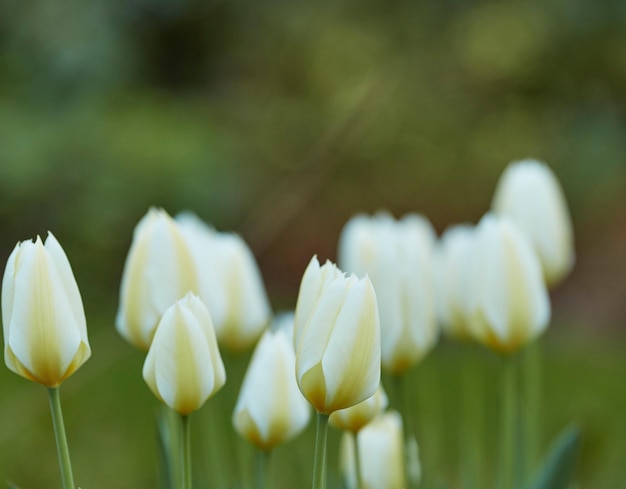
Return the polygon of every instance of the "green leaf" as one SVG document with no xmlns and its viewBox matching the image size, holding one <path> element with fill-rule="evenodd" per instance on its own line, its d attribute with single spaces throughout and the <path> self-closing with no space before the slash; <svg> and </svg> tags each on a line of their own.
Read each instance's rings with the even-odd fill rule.
<svg viewBox="0 0 626 489">
<path fill-rule="evenodd" d="M 21 489 L 16 484 L 10 481 L 8 481 L 7 484 L 8 489 Z"/>
<path fill-rule="evenodd" d="M 553 443 L 541 467 L 531 482 L 525 489 L 568 489 L 573 471 L 580 441 L 580 432 L 578 428 L 574 427 L 568 427 L 563 431 Z"/>
</svg>

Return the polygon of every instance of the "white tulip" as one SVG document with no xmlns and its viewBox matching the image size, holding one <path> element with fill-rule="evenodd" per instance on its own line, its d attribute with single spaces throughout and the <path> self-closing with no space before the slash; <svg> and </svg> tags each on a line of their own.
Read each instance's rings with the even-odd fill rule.
<svg viewBox="0 0 626 489">
<path fill-rule="evenodd" d="M 550 287 L 560 282 L 572 269 L 575 259 L 572 224 L 564 193 L 556 177 L 550 168 L 542 162 L 530 159 L 511 163 L 503 173 L 497 186 L 492 206 L 496 214 L 510 216 L 528 237 L 541 262 L 544 277 Z"/>
<path fill-rule="evenodd" d="M 388 399 L 381 383 L 374 395 L 367 399 L 353 406 L 333 412 L 329 419 L 330 424 L 339 429 L 357 433 L 375 417 L 387 408 L 388 403 Z"/>
<path fill-rule="evenodd" d="M 368 275 L 375 287 L 380 311 L 382 360 L 383 368 L 391 373 L 400 374 L 419 361 L 434 347 L 438 338 L 435 280 L 433 267 L 435 234 L 428 220 L 413 213 L 397 220 L 384 212 L 371 217 L 359 215 L 349 220 L 342 232 L 339 243 L 339 262 L 341 267 L 360 276 Z"/>
<path fill-rule="evenodd" d="M 234 351 L 240 351 L 251 347 L 263 332 L 271 318 L 271 310 L 261 275 L 253 254 L 243 239 L 238 234 L 217 232 L 191 213 L 183 213 L 176 218 L 192 250 L 199 275 L 199 295 L 206 304 L 211 312 L 218 340 L 222 346 Z"/>
<path fill-rule="evenodd" d="M 158 323 L 166 309 L 189 292 L 198 293 L 198 279 L 191 251 L 177 224 L 164 210 L 152 208 L 138 223 L 133 234 L 133 240 L 125 263 L 120 290 L 120 304 L 116 320 L 117 330 L 123 337 L 137 347 L 143 349 L 148 349 Z"/>
<path fill-rule="evenodd" d="M 198 409 L 224 385 L 226 376 L 209 312 L 203 302 L 196 296 L 190 293 L 166 310 L 159 323 L 143 366 L 143 378 L 156 396 L 171 408 L 181 414 L 186 415 Z"/>
<path fill-rule="evenodd" d="M 456 339 L 468 339 L 471 335 L 468 324 L 468 312 L 469 284 L 472 259 L 474 232 L 474 227 L 470 225 L 456 225 L 447 229 L 441 237 L 437 264 L 439 283 L 439 313 L 443 327 L 447 334 Z"/>
<path fill-rule="evenodd" d="M 305 428 L 310 418 L 310 406 L 299 390 L 295 377 L 295 353 L 287 331 L 280 328 L 274 330 L 266 330 L 256 347 L 244 378 L 233 416 L 233 425 L 239 434 L 263 450 L 269 450 L 295 436 Z"/>
<path fill-rule="evenodd" d="M 376 418 L 362 429 L 356 437 L 360 459 L 361 489 L 401 489 L 405 487 L 404 452 L 401 415 L 394 411 L 390 411 Z M 357 488 L 354 438 L 346 432 L 342 439 L 340 455 L 340 463 L 347 487 L 351 489 Z"/>
<path fill-rule="evenodd" d="M 373 395 L 380 382 L 380 327 L 376 297 L 373 286 L 367 277 L 360 280 L 354 275 L 347 277 L 329 261 L 322 268 L 314 256 L 304 274 L 300 288 L 295 314 L 294 337 L 296 353 L 296 378 L 301 391 L 318 412 L 325 414 L 351 406 Z"/>
<path fill-rule="evenodd" d="M 470 327 L 474 336 L 489 347 L 502 352 L 511 352 L 529 342 L 544 331 L 547 326 L 550 315 L 550 306 L 548 294 L 541 272 L 540 264 L 528 240 L 512 221 L 507 218 L 503 218 L 488 214 L 482 219 L 477 227 L 472 258 L 472 267 L 468 291 Z"/>
<path fill-rule="evenodd" d="M 62 248 L 53 235 L 49 233 L 44 245 L 38 235 L 35 242 L 29 240 L 17 244 L 7 261 L 2 284 L 2 313 L 5 363 L 10 370 L 26 378 L 50 387 L 55 387 L 77 370 L 91 355 L 87 334 L 86 321 L 80 293 L 69 262 Z"/>
</svg>

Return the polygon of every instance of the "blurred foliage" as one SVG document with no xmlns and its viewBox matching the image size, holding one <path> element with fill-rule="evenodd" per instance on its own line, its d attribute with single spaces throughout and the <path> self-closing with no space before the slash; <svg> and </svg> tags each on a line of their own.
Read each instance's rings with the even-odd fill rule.
<svg viewBox="0 0 626 489">
<path fill-rule="evenodd" d="M 333 1 L 110 0 L 106 1 L 0 0 L 0 256 L 7 257 L 16 242 L 52 229 L 65 248 L 80 284 L 95 341 L 93 358 L 80 389 L 67 387 L 76 467 L 87 488 L 110 487 L 110 466 L 128 479 L 124 487 L 154 487 L 154 476 L 145 471 L 156 457 L 156 447 L 145 448 L 153 434 L 145 414 L 153 404 L 139 377 L 140 361 L 111 333 L 122 266 L 134 225 L 152 204 L 174 213 L 189 208 L 219 228 L 239 230 L 257 254 L 275 307 L 292 308 L 301 272 L 312 254 L 333 258 L 340 228 L 352 213 L 386 208 L 398 215 L 412 210 L 427 213 L 439 231 L 454 222 L 477 220 L 488 207 L 498 175 L 509 161 L 530 156 L 548 161 L 561 179 L 573 212 L 579 257 L 574 275 L 554 294 L 556 322 L 564 338 L 581 325 L 589 335 L 623 326 L 626 315 L 626 255 L 626 3 L 621 0 L 470 1 L 349 0 Z M 624 367 L 620 354 L 564 354 L 553 359 L 550 406 L 561 425 L 583 412 L 589 417 L 580 482 L 594 488 L 615 487 L 624 447 L 608 437 L 623 413 L 624 396 L 610 385 L 615 372 Z M 44 394 L 2 371 L 0 480 L 7 470 L 23 487 L 42 487 L 53 478 L 55 460 L 50 458 L 33 474 L 29 453 L 50 453 Z M 441 364 L 446 353 L 436 353 L 434 363 Z M 132 399 L 132 406 L 121 405 L 119 399 Z"/>
</svg>

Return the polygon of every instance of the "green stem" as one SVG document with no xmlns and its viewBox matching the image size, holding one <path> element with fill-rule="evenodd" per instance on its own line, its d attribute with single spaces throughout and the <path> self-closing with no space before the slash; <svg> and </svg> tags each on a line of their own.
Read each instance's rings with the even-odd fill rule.
<svg viewBox="0 0 626 489">
<path fill-rule="evenodd" d="M 61 472 L 63 487 L 65 489 L 75 489 L 67 440 L 62 413 L 60 398 L 59 387 L 48 388 L 50 406 L 58 454 Z"/>
<path fill-rule="evenodd" d="M 482 464 L 482 449 L 481 444 L 483 423 L 481 417 L 484 411 L 482 405 L 484 393 L 479 371 L 474 358 L 473 345 L 465 344 L 463 348 L 464 363 L 462 385 L 463 402 L 462 406 L 463 418 L 463 427 L 460 431 L 460 449 L 462 482 L 465 489 L 477 489 L 482 487 L 480 475 Z"/>
<path fill-rule="evenodd" d="M 191 489 L 192 487 L 191 453 L 190 430 L 190 424 L 189 415 L 181 415 L 181 441 L 180 445 L 181 449 L 182 471 L 182 482 L 181 489 Z"/>
<path fill-rule="evenodd" d="M 415 436 L 413 430 L 413 420 L 411 416 L 407 396 L 408 380 L 408 372 L 401 375 L 392 375 L 393 387 L 396 395 L 397 403 L 397 407 L 403 419 L 403 437 L 404 463 L 405 479 L 408 489 L 414 489 L 418 484 L 418 480 L 416 480 L 414 467 L 419 464 L 419 461 L 413 459 L 414 451 L 410 449 L 410 445 Z"/>
<path fill-rule="evenodd" d="M 271 451 L 267 450 L 257 450 L 256 457 L 256 489 L 269 489 L 271 486 L 270 479 L 271 481 L 270 472 L 270 459 Z"/>
<path fill-rule="evenodd" d="M 541 420 L 542 356 L 541 343 L 537 341 L 531 344 L 522 352 L 523 358 L 523 384 L 524 414 L 523 418 L 524 424 L 524 432 L 523 475 L 526 480 L 531 476 L 538 459 L 541 441 Z"/>
<path fill-rule="evenodd" d="M 501 459 L 502 478 L 500 489 L 514 489 L 514 468 L 515 460 L 516 414 L 516 402 L 515 369 L 514 358 L 511 356 L 504 357 L 502 379 L 503 383 L 502 387 L 501 422 L 501 451 L 502 461 Z"/>
<path fill-rule="evenodd" d="M 314 460 L 313 489 L 326 489 L 326 451 L 328 427 L 328 423 L 329 415 L 317 412 L 317 419 L 316 442 Z"/>
<path fill-rule="evenodd" d="M 361 460 L 359 447 L 358 440 L 358 433 L 350 433 L 354 449 L 355 457 L 354 459 L 355 463 L 355 479 L 356 485 L 355 489 L 361 489 L 363 486 L 362 479 L 361 464 Z"/>
</svg>

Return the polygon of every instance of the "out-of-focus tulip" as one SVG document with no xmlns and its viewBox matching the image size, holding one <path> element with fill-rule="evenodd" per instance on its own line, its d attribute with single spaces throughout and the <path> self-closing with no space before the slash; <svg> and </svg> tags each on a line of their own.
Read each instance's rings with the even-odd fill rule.
<svg viewBox="0 0 626 489">
<path fill-rule="evenodd" d="M 438 337 L 433 259 L 435 234 L 429 221 L 422 216 L 410 214 L 397 221 L 387 213 L 379 213 L 371 217 L 360 215 L 353 217 L 343 229 L 339 243 L 339 263 L 342 268 L 359 276 L 368 274 L 375 288 L 380 312 L 382 360 L 383 368 L 393 374 L 400 374 L 423 358 L 434 346 Z"/>
<path fill-rule="evenodd" d="M 497 186 L 492 206 L 494 211 L 500 215 L 509 216 L 529 238 L 541 262 L 544 277 L 549 286 L 553 286 L 560 282 L 570 271 L 575 261 L 572 224 L 565 197 L 557 178 L 548 166 L 536 160 L 530 159 L 511 163 L 503 173 Z"/>
<path fill-rule="evenodd" d="M 472 261 L 472 268 L 469 287 L 469 309 L 470 325 L 473 334 L 477 339 L 493 349 L 507 353 L 515 350 L 529 342 L 545 330 L 550 316 L 550 304 L 539 261 L 526 237 L 512 221 L 507 218 L 487 214 L 477 226 Z"/>
<path fill-rule="evenodd" d="M 152 208 L 140 221 L 134 230 L 133 239 L 126 261 L 122 278 L 120 294 L 120 304 L 116 320 L 117 330 L 124 338 L 138 348 L 149 349 L 155 329 L 165 310 L 189 292 L 198 293 L 198 279 L 191 251 L 176 222 L 164 210 Z"/>
<path fill-rule="evenodd" d="M 312 258 L 302 278 L 295 314 L 294 341 L 296 352 L 296 378 L 301 391 L 318 412 L 326 414 L 349 407 L 373 395 L 380 382 L 380 328 L 376 295 L 368 277 L 360 280 L 354 275 L 347 277 L 329 261 L 321 267 L 316 256 Z"/>
<path fill-rule="evenodd" d="M 226 376 L 210 315 L 204 303 L 196 296 L 190 293 L 166 310 L 159 323 L 143 367 L 143 377 L 154 394 L 168 406 L 182 415 L 186 415 L 199 408 L 225 384 Z"/>
<path fill-rule="evenodd" d="M 86 321 L 80 293 L 67 257 L 57 240 L 50 232 L 44 244 L 38 236 L 34 242 L 29 240 L 17 244 L 7 261 L 2 284 L 2 313 L 5 363 L 10 370 L 28 379 L 50 387 L 55 387 L 72 374 L 90 357 L 91 352 L 87 335 Z"/>
<path fill-rule="evenodd" d="M 361 489 L 401 489 L 405 487 L 404 454 L 401 416 L 396 411 L 390 411 L 374 419 L 357 434 L 357 443 L 360 457 Z M 346 432 L 341 442 L 340 463 L 347 487 L 351 489 L 357 487 L 356 476 L 355 450 L 353 437 Z"/>
<path fill-rule="evenodd" d="M 238 234 L 217 232 L 191 213 L 183 213 L 176 218 L 193 252 L 196 265 L 199 272 L 199 295 L 209 308 L 220 345 L 234 351 L 240 351 L 251 347 L 257 340 L 271 320 L 271 310 L 259 269 L 251 250 Z"/>
<path fill-rule="evenodd" d="M 369 398 L 355 405 L 348 408 L 339 410 L 332 413 L 329 420 L 332 425 L 339 429 L 357 433 L 375 417 L 380 413 L 385 410 L 388 404 L 388 399 L 381 383 L 375 394 Z"/>
<path fill-rule="evenodd" d="M 295 353 L 287 332 L 280 328 L 275 330 L 267 330 L 261 338 L 255 350 L 244 379 L 233 415 L 233 425 L 239 434 L 263 450 L 269 450 L 295 436 L 305 428 L 310 418 L 310 406 L 299 390 L 295 378 Z"/>
<path fill-rule="evenodd" d="M 450 336 L 456 339 L 467 339 L 472 335 L 468 325 L 468 294 L 472 257 L 474 233 L 474 227 L 470 225 L 457 225 L 449 228 L 443 233 L 440 243 L 437 263 L 438 281 L 439 314 L 444 331 Z"/>
</svg>

